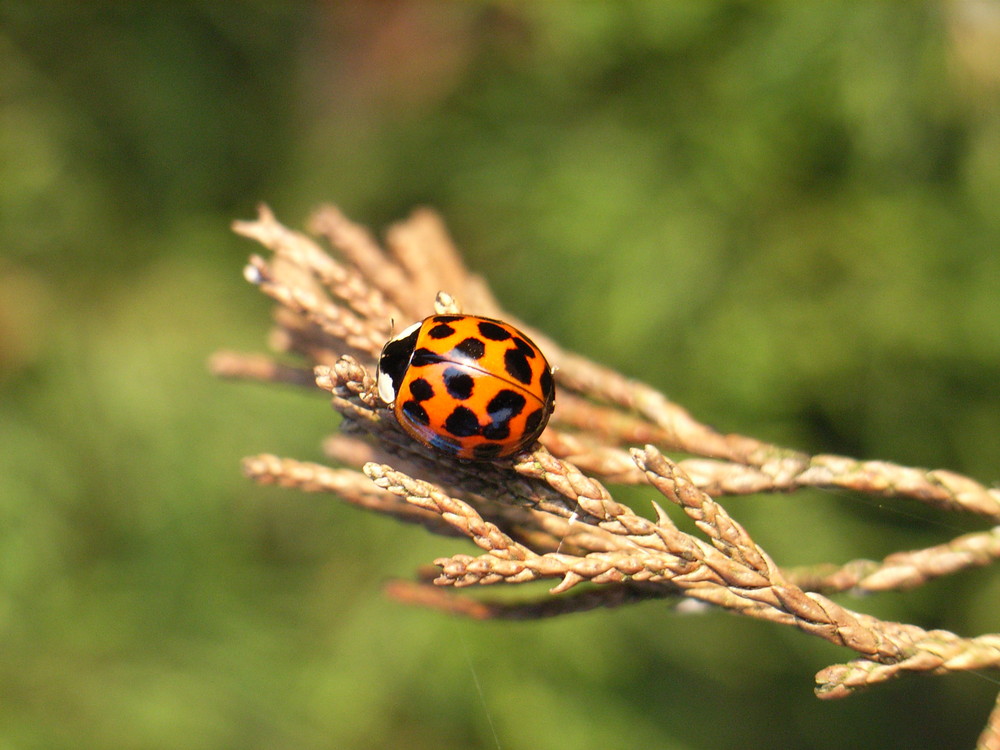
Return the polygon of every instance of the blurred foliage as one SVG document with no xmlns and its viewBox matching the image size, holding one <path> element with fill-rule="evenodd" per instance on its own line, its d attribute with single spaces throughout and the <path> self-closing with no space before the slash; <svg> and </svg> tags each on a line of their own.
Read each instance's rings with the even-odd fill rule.
<svg viewBox="0 0 1000 750">
<path fill-rule="evenodd" d="M 456 545 L 320 499 L 249 486 L 237 471 L 240 456 L 265 450 L 313 460 L 333 420 L 324 399 L 286 390 L 216 382 L 205 374 L 204 359 L 216 348 L 263 349 L 269 308 L 239 277 L 249 247 L 226 230 L 262 199 L 295 226 L 318 201 L 336 201 L 355 218 L 379 228 L 423 202 L 439 208 L 469 258 L 512 311 L 573 348 L 657 386 L 713 424 L 801 448 L 951 468 L 994 483 L 1000 447 L 1000 8 L 990 0 L 903 2 L 216 3 L 0 3 L 0 613 L 0 745 L 6 748 L 463 748 L 972 746 L 997 686 L 971 676 L 912 679 L 833 705 L 811 695 L 813 671 L 848 655 L 802 635 L 717 614 L 682 619 L 656 604 L 541 623 L 467 623 L 401 607 L 381 597 L 379 585 Z M 977 523 L 901 504 L 821 494 L 727 503 L 782 564 L 876 555 L 942 540 Z M 995 571 L 975 571 L 907 595 L 846 602 L 877 614 L 973 634 L 998 629 L 1000 585 Z"/>
</svg>

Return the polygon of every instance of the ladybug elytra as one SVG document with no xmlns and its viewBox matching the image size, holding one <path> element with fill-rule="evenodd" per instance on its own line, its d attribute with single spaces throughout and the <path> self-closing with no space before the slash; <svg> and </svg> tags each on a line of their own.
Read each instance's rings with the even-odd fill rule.
<svg viewBox="0 0 1000 750">
<path fill-rule="evenodd" d="M 379 398 L 390 406 L 403 429 L 420 443 L 458 458 L 486 460 L 510 456 L 533 442 L 545 427 L 554 406 L 554 383 L 550 366 L 536 344 L 514 327 L 501 321 L 471 315 L 445 314 L 431 316 L 405 329 L 383 346 L 376 373 Z"/>
</svg>

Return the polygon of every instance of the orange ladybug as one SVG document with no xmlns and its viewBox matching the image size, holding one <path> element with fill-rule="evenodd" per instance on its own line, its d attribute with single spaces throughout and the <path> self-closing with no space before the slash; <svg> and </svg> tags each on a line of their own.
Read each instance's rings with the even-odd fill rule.
<svg viewBox="0 0 1000 750">
<path fill-rule="evenodd" d="M 551 367 L 538 347 L 515 327 L 498 320 L 463 314 L 434 315 L 410 326 L 384 345 L 380 356 L 376 375 L 379 398 L 391 408 L 403 429 L 420 443 L 458 458 L 484 460 L 507 457 L 531 444 L 544 429 L 553 410 L 555 390 Z"/>
</svg>

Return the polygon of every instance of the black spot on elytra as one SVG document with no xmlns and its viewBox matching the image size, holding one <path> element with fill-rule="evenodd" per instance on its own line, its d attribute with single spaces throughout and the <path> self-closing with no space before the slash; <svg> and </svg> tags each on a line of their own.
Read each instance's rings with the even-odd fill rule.
<svg viewBox="0 0 1000 750">
<path fill-rule="evenodd" d="M 454 367 L 450 367 L 445 370 L 443 377 L 444 383 L 448 393 L 452 397 L 458 400 L 466 400 L 472 395 L 474 384 L 474 379 L 469 375 Z"/>
<path fill-rule="evenodd" d="M 482 433 L 485 438 L 492 440 L 506 440 L 511 435 L 510 426 L 510 421 L 524 410 L 527 401 L 524 396 L 512 390 L 503 389 L 492 398 L 486 407 L 491 423 L 483 428 Z"/>
<path fill-rule="evenodd" d="M 434 395 L 434 391 L 432 386 L 425 378 L 417 378 L 410 383 L 410 392 L 414 399 L 419 402 L 431 399 Z"/>
<path fill-rule="evenodd" d="M 430 338 L 435 339 L 443 339 L 455 334 L 455 329 L 446 323 L 438 323 L 438 324 L 429 329 L 427 333 Z"/>
<path fill-rule="evenodd" d="M 425 409 L 416 401 L 412 400 L 408 400 L 402 406 L 402 412 L 409 420 L 415 423 L 426 426 L 430 422 L 429 417 Z"/>
<path fill-rule="evenodd" d="M 492 444 L 486 443 L 484 444 L 479 444 L 473 448 L 473 453 L 475 458 L 484 460 L 496 457 L 504 447 L 502 445 L 495 443 Z"/>
<path fill-rule="evenodd" d="M 536 355 L 536 351 L 533 346 L 522 338 L 518 337 L 514 337 L 514 343 L 518 350 L 523 353 L 526 358 L 534 358 Z"/>
<path fill-rule="evenodd" d="M 516 380 L 524 384 L 530 384 L 532 377 L 532 373 L 530 365 L 526 356 L 520 348 L 506 350 L 504 356 L 505 368 L 508 374 Z"/>
<path fill-rule="evenodd" d="M 525 435 L 533 435 L 537 432 L 540 432 L 540 428 L 545 414 L 544 409 L 539 408 L 527 416 L 525 427 Z"/>
<path fill-rule="evenodd" d="M 472 337 L 465 339 L 453 348 L 462 355 L 473 360 L 479 360 L 485 353 L 485 343 L 479 339 Z"/>
<path fill-rule="evenodd" d="M 510 430 L 509 421 L 497 423 L 492 423 L 482 428 L 482 436 L 490 440 L 506 440 L 510 435 Z"/>
<path fill-rule="evenodd" d="M 458 406 L 452 412 L 445 421 L 444 426 L 449 433 L 458 437 L 467 437 L 478 434 L 480 430 L 478 419 L 473 411 L 463 406 Z"/>
<path fill-rule="evenodd" d="M 481 321 L 478 325 L 479 331 L 483 337 L 493 341 L 504 341 L 512 337 L 510 332 L 502 326 L 490 321 Z"/>
<path fill-rule="evenodd" d="M 551 370 L 546 369 L 543 373 L 540 380 L 540 384 L 543 394 L 544 400 L 548 401 L 553 398 L 554 392 L 554 382 Z"/>
<path fill-rule="evenodd" d="M 434 352 L 426 348 L 421 347 L 413 352 L 410 362 L 410 367 L 423 367 L 440 361 L 440 356 Z"/>
<path fill-rule="evenodd" d="M 457 314 L 446 314 L 444 315 L 438 315 L 431 318 L 433 322 L 438 323 L 448 323 L 456 321 L 461 319 L 465 317 L 465 316 Z"/>
<path fill-rule="evenodd" d="M 487 405 L 486 409 L 494 424 L 508 421 L 522 412 L 526 403 L 525 397 L 513 390 L 503 389 L 494 396 Z"/>
</svg>

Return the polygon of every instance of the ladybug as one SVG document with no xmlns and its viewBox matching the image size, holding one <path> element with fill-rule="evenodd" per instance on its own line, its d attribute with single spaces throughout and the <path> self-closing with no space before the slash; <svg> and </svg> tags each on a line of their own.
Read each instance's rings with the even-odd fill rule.
<svg viewBox="0 0 1000 750">
<path fill-rule="evenodd" d="M 516 328 L 499 320 L 463 314 L 434 315 L 407 328 L 383 346 L 376 373 L 379 398 L 392 409 L 402 428 L 421 444 L 462 459 L 486 460 L 510 456 L 533 442 L 544 429 L 554 406 L 554 384 L 551 367 L 538 347 Z"/>
</svg>

